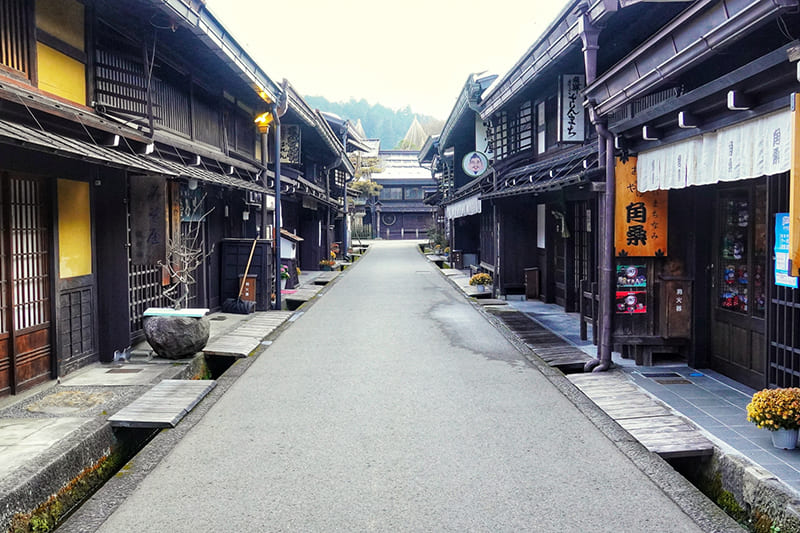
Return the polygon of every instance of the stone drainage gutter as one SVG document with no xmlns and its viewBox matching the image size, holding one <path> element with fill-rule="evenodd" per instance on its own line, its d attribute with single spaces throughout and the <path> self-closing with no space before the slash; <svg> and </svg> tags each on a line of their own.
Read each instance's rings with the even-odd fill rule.
<svg viewBox="0 0 800 533">
<path fill-rule="evenodd" d="M 94 417 L 31 461 L 0 480 L 0 531 L 15 531 L 15 527 L 22 528 L 31 518 L 31 514 L 36 513 L 37 531 L 46 531 L 54 527 L 55 517 L 67 515 L 83 498 L 88 496 L 148 441 L 157 430 L 113 430 L 104 411 L 104 416 Z M 203 365 L 203 354 L 198 354 L 187 364 L 168 366 L 161 376 L 162 379 L 190 379 L 198 374 Z"/>
</svg>

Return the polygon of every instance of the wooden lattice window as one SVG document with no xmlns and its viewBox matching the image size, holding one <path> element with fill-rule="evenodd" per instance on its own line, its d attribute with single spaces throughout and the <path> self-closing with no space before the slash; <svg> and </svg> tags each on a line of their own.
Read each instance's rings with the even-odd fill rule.
<svg viewBox="0 0 800 533">
<path fill-rule="evenodd" d="M 141 49 L 107 26 L 101 24 L 95 50 L 95 101 L 103 105 L 107 111 L 144 118 L 148 116 L 147 98 L 148 84 L 147 70 L 145 66 Z"/>
<path fill-rule="evenodd" d="M 517 147 L 520 152 L 530 149 L 532 145 L 532 106 L 530 100 L 521 105 L 518 111 L 518 117 L 517 124 L 518 128 L 517 141 Z"/>
<path fill-rule="evenodd" d="M 2 59 L 2 65 L 23 74 L 26 78 L 30 76 L 31 68 L 31 45 L 32 41 L 31 26 L 31 3 L 27 0 L 0 0 L 0 55 Z"/>
<path fill-rule="evenodd" d="M 47 219 L 48 214 L 45 204 L 43 185 L 38 180 L 11 180 L 11 203 L 10 208 L 13 288 L 14 296 L 14 309 L 13 322 L 15 330 L 21 330 L 48 323 L 50 319 L 48 230 Z"/>
<path fill-rule="evenodd" d="M 493 122 L 492 135 L 492 145 L 494 152 L 495 160 L 503 160 L 508 154 L 508 114 L 504 110 L 496 115 Z"/>
</svg>

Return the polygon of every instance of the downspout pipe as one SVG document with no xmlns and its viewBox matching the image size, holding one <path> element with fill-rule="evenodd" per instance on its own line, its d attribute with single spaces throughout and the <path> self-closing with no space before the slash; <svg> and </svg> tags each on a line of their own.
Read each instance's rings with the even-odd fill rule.
<svg viewBox="0 0 800 533">
<path fill-rule="evenodd" d="M 597 358 L 586 363 L 584 370 L 588 372 L 598 372 L 608 370 L 612 363 L 612 318 L 611 307 L 614 277 L 614 228 L 615 192 L 616 186 L 614 166 L 614 139 L 604 123 L 595 123 L 598 134 L 598 144 L 604 145 L 599 155 L 604 156 L 605 162 L 605 182 L 606 188 L 603 214 L 603 227 L 601 247 L 601 263 L 599 269 L 599 310 L 600 314 L 599 319 L 600 325 L 598 353 Z"/>
<path fill-rule="evenodd" d="M 275 176 L 274 180 L 275 188 L 274 235 L 275 259 L 275 270 L 276 290 L 275 309 L 280 310 L 282 307 L 280 286 L 281 272 L 281 153 L 281 127 L 280 118 L 288 110 L 288 99 L 287 86 L 288 82 L 284 80 L 280 103 L 273 103 L 271 106 L 271 113 L 273 118 L 274 130 L 274 170 Z M 266 153 L 265 147 L 266 139 L 262 138 L 262 153 Z"/>
<path fill-rule="evenodd" d="M 347 195 L 348 187 L 348 182 L 355 178 L 351 175 L 350 178 L 345 177 L 343 188 L 343 206 L 344 210 L 342 228 L 342 254 L 347 255 L 350 248 L 348 240 L 348 224 L 349 208 Z M 344 120 L 342 137 L 343 153 L 343 157 L 347 157 L 347 136 L 349 124 L 349 120 Z"/>
<path fill-rule="evenodd" d="M 597 372 L 609 370 L 612 363 L 612 315 L 611 311 L 613 274 L 614 270 L 614 212 L 615 190 L 614 153 L 614 140 L 606 125 L 597 115 L 594 102 L 590 101 L 587 104 L 590 116 L 598 135 L 598 158 L 605 161 L 605 199 L 602 216 L 603 224 L 600 249 L 599 282 L 599 319 L 600 325 L 598 353 L 596 358 L 586 363 L 584 368 L 585 372 Z M 581 10 L 580 26 L 587 87 L 597 79 L 597 56 L 599 48 L 599 36 L 602 28 L 591 23 L 588 4 L 582 4 L 579 9 Z"/>
</svg>

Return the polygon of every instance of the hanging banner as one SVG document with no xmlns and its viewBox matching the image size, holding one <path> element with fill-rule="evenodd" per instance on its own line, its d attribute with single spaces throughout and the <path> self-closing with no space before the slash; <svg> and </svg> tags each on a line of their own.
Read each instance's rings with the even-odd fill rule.
<svg viewBox="0 0 800 533">
<path fill-rule="evenodd" d="M 585 75 L 564 75 L 559 78 L 560 84 L 559 97 L 558 101 L 560 126 L 559 131 L 559 142 L 583 142 L 585 137 L 585 109 L 583 105 L 582 91 L 585 87 Z"/>
<path fill-rule="evenodd" d="M 668 202 L 668 191 L 639 192 L 637 188 L 636 157 L 629 157 L 625 163 L 617 157 L 615 166 L 616 184 L 615 207 L 615 256 L 667 256 Z"/>
</svg>

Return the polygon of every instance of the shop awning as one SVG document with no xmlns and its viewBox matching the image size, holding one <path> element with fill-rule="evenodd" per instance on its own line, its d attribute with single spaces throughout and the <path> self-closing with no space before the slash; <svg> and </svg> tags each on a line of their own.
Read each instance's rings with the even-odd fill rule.
<svg viewBox="0 0 800 533">
<path fill-rule="evenodd" d="M 174 175 L 174 173 L 156 164 L 141 156 L 120 150 L 91 143 L 31 126 L 4 120 L 0 120 L 0 142 L 20 147 L 108 166 L 135 170 L 150 174 Z"/>
<path fill-rule="evenodd" d="M 477 193 L 476 195 L 462 199 L 445 206 L 445 216 L 448 220 L 460 218 L 481 213 L 481 202 L 480 197 Z"/>
<path fill-rule="evenodd" d="M 586 181 L 592 172 L 599 167 L 596 146 L 584 146 L 569 153 L 511 170 L 498 179 L 496 189 L 481 195 L 480 199 L 489 199 L 557 190 L 570 185 Z"/>
<path fill-rule="evenodd" d="M 655 149 L 640 152 L 637 161 L 637 189 L 642 192 L 661 189 L 679 189 L 694 185 L 703 185 L 727 181 L 733 181 L 781 173 L 789 170 L 791 158 L 790 110 L 786 109 Z"/>
</svg>

